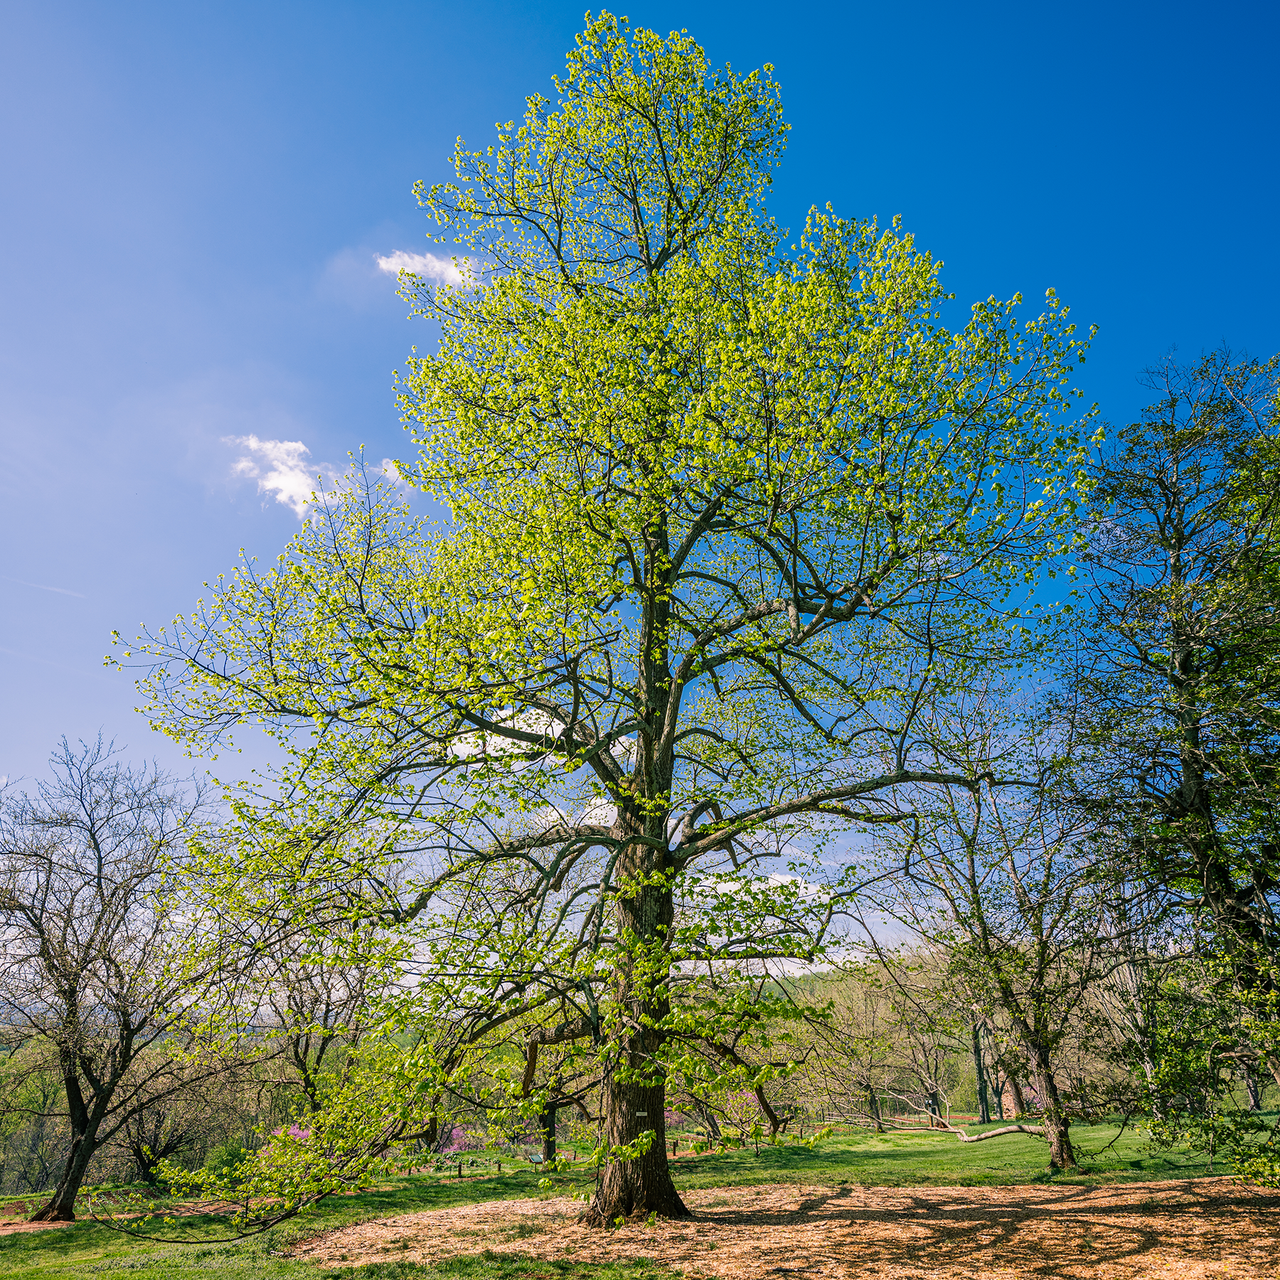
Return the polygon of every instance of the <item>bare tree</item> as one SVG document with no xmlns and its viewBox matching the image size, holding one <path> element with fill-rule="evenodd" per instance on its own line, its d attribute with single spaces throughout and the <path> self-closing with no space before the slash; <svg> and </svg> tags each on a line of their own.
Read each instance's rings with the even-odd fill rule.
<svg viewBox="0 0 1280 1280">
<path fill-rule="evenodd" d="M 116 761 L 114 747 L 99 740 L 73 750 L 64 739 L 51 761 L 54 777 L 30 794 L 10 794 L 0 804 L 0 1034 L 9 1047 L 49 1059 L 62 1085 L 61 1109 L 71 1140 L 50 1201 L 33 1220 L 73 1221 L 75 1202 L 95 1152 L 193 1085 L 221 1073 L 234 1061 L 239 1039 L 233 1019 L 226 1018 L 234 992 L 235 962 L 218 940 L 218 933 L 180 879 L 186 839 L 201 815 L 205 800 L 200 785 L 181 786 L 153 766 L 135 770 Z"/>
<path fill-rule="evenodd" d="M 289 1074 L 277 1082 L 301 1093 L 305 1108 L 314 1113 L 323 1105 L 325 1075 L 343 1070 L 337 1063 L 359 1044 L 369 1028 L 379 997 L 387 992 L 397 975 L 386 950 L 375 947 L 371 928 L 357 924 L 319 936 L 312 932 L 292 931 L 272 937 L 259 966 L 260 981 L 265 984 L 264 1011 L 269 1021 L 268 1031 L 283 1040 L 280 1059 Z"/>
<path fill-rule="evenodd" d="M 1088 843 L 1090 822 L 1077 806 L 1057 800 L 1054 779 L 1062 763 L 1053 751 L 1064 744 L 1045 742 L 1031 729 L 1022 737 L 1014 715 L 986 692 L 965 699 L 952 721 L 951 750 L 982 780 L 965 787 L 947 787 L 920 804 L 915 827 L 883 837 L 904 869 L 877 900 L 877 907 L 949 957 L 952 977 L 977 1009 L 1000 1022 L 1021 1055 L 1055 1167 L 1077 1164 L 1069 1132 L 1072 1115 L 1057 1078 L 1057 1060 L 1065 1045 L 1076 1035 L 1098 985 L 1116 966 L 1115 934 Z M 1000 758 L 1005 769 L 1036 781 L 1035 786 L 999 787 L 991 781 Z"/>
</svg>

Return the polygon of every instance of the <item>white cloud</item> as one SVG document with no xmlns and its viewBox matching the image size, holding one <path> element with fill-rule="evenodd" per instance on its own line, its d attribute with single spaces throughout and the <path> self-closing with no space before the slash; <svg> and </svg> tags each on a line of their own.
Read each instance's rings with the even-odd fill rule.
<svg viewBox="0 0 1280 1280">
<path fill-rule="evenodd" d="M 458 261 L 431 254 L 417 254 L 398 250 L 388 255 L 375 255 L 375 261 L 381 271 L 398 276 L 401 271 L 406 271 L 414 275 L 452 286 L 463 285 L 470 277 L 467 260 L 461 259 L 461 270 Z"/>
<path fill-rule="evenodd" d="M 384 457 L 380 464 L 380 471 L 383 481 L 404 496 L 410 486 L 408 477 L 403 473 L 395 460 L 389 457 Z"/>
<path fill-rule="evenodd" d="M 303 517 L 318 485 L 323 482 L 331 484 L 339 477 L 329 464 L 307 464 L 303 461 L 311 452 L 301 441 L 265 440 L 253 435 L 224 437 L 224 443 L 241 446 L 248 452 L 237 459 L 232 468 L 233 473 L 258 480 L 258 491 L 273 494 L 277 501 L 292 508 L 299 517 Z"/>
</svg>

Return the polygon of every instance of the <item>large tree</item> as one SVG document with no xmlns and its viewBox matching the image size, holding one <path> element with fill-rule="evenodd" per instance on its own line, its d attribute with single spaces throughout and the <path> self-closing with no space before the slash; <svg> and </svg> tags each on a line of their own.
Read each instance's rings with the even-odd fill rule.
<svg viewBox="0 0 1280 1280">
<path fill-rule="evenodd" d="M 702 50 L 682 33 L 664 39 L 604 14 L 578 38 L 554 104 L 540 97 L 484 151 L 457 150 L 457 182 L 418 190 L 458 254 L 460 283 L 435 287 L 406 276 L 405 289 L 440 332 L 438 351 L 412 359 L 401 390 L 417 454 L 400 472 L 450 513 L 439 531 L 359 484 L 322 505 L 274 569 L 244 565 L 191 616 L 140 643 L 159 724 L 205 746 L 244 721 L 268 724 L 293 752 L 276 792 L 241 798 L 244 840 L 224 872 L 243 908 L 289 900 L 301 920 L 365 908 L 419 932 L 415 1017 L 431 1032 L 399 1069 L 420 1083 L 383 1094 L 386 1109 L 466 1089 L 469 1065 L 519 1030 L 526 1057 L 547 1043 L 569 1046 L 595 1064 L 607 1164 L 591 1213 L 601 1223 L 632 1212 L 685 1213 L 667 1168 L 663 1115 L 667 1076 L 715 1058 L 686 1052 L 746 1020 L 764 1031 L 770 1015 L 733 976 L 774 957 L 814 957 L 852 882 L 828 837 L 837 829 L 896 819 L 903 783 L 968 783 L 921 744 L 919 710 L 941 678 L 1007 655 L 1024 640 L 1020 590 L 1069 530 L 1080 462 L 1067 383 L 1080 344 L 1052 292 L 1042 315 L 1018 321 L 1017 302 L 984 301 L 957 332 L 942 326 L 939 266 L 899 230 L 813 211 L 796 237 L 770 222 L 763 203 L 786 130 L 770 73 L 710 72 Z M 526 1110 L 546 1104 L 515 1063 L 509 1093 Z M 384 1139 L 420 1124 L 377 1118 Z M 392 863 L 410 891 L 383 890 Z"/>
<path fill-rule="evenodd" d="M 1280 358 L 1263 361 L 1216 351 L 1189 365 L 1169 359 L 1143 379 L 1157 397 L 1137 422 L 1117 432 L 1095 466 L 1092 517 L 1086 556 L 1094 614 L 1083 632 L 1075 697 L 1080 722 L 1094 738 L 1098 768 L 1090 789 L 1094 812 L 1126 869 L 1162 894 L 1166 905 L 1186 907 L 1233 979 L 1232 1000 L 1252 1008 L 1252 1052 L 1280 1082 L 1280 758 L 1280 499 Z"/>
</svg>

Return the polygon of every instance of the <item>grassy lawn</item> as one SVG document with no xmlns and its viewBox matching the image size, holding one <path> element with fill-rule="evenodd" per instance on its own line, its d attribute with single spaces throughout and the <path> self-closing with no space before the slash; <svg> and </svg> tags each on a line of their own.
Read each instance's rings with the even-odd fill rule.
<svg viewBox="0 0 1280 1280">
<path fill-rule="evenodd" d="M 296 1240 L 348 1223 L 471 1202 L 539 1195 L 537 1170 L 512 1172 L 497 1176 L 477 1166 L 467 1178 L 420 1174 L 356 1196 L 337 1198 L 262 1236 L 239 1242 L 217 1242 L 228 1231 L 222 1219 L 210 1215 L 180 1219 L 176 1227 L 153 1224 L 155 1234 L 180 1237 L 190 1243 L 175 1245 L 126 1237 L 90 1221 L 65 1228 L 0 1237 L 0 1274 L 27 1280 L 85 1280 L 98 1275 L 143 1280 L 330 1280 L 513 1280 L 517 1277 L 554 1277 L 558 1280 L 663 1280 L 673 1274 L 647 1262 L 609 1266 L 533 1260 L 489 1254 L 430 1267 L 392 1261 L 333 1271 L 275 1256 Z M 677 1186 L 687 1188 L 790 1182 L 833 1185 L 1012 1185 L 1050 1181 L 1045 1144 L 1029 1136 L 1011 1135 L 976 1144 L 961 1144 L 954 1136 L 925 1130 L 881 1135 L 842 1130 L 815 1149 L 784 1147 L 679 1157 L 674 1163 Z M 1074 1126 L 1072 1132 L 1083 1167 L 1080 1175 L 1052 1176 L 1054 1182 L 1090 1182 L 1197 1177 L 1207 1172 L 1203 1161 L 1150 1153 L 1140 1133 L 1126 1132 L 1106 1153 L 1096 1154 L 1117 1135 L 1115 1126 Z M 585 1170 L 556 1178 L 556 1194 L 583 1194 L 592 1182 Z"/>
</svg>

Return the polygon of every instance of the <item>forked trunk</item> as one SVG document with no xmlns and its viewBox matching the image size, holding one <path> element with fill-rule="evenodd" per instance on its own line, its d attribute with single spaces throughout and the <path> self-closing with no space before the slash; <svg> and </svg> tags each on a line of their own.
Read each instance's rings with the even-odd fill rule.
<svg viewBox="0 0 1280 1280">
<path fill-rule="evenodd" d="M 875 1132 L 880 1134 L 885 1132 L 879 1100 L 875 1085 L 871 1083 L 868 1089 L 869 1109 Z"/>
<path fill-rule="evenodd" d="M 1045 1136 L 1049 1146 L 1051 1167 L 1059 1169 L 1072 1169 L 1078 1166 L 1069 1132 L 1070 1120 L 1063 1107 L 1054 1076 L 1047 1060 L 1040 1059 L 1032 1063 L 1036 1088 L 1041 1100 Z"/>
</svg>

